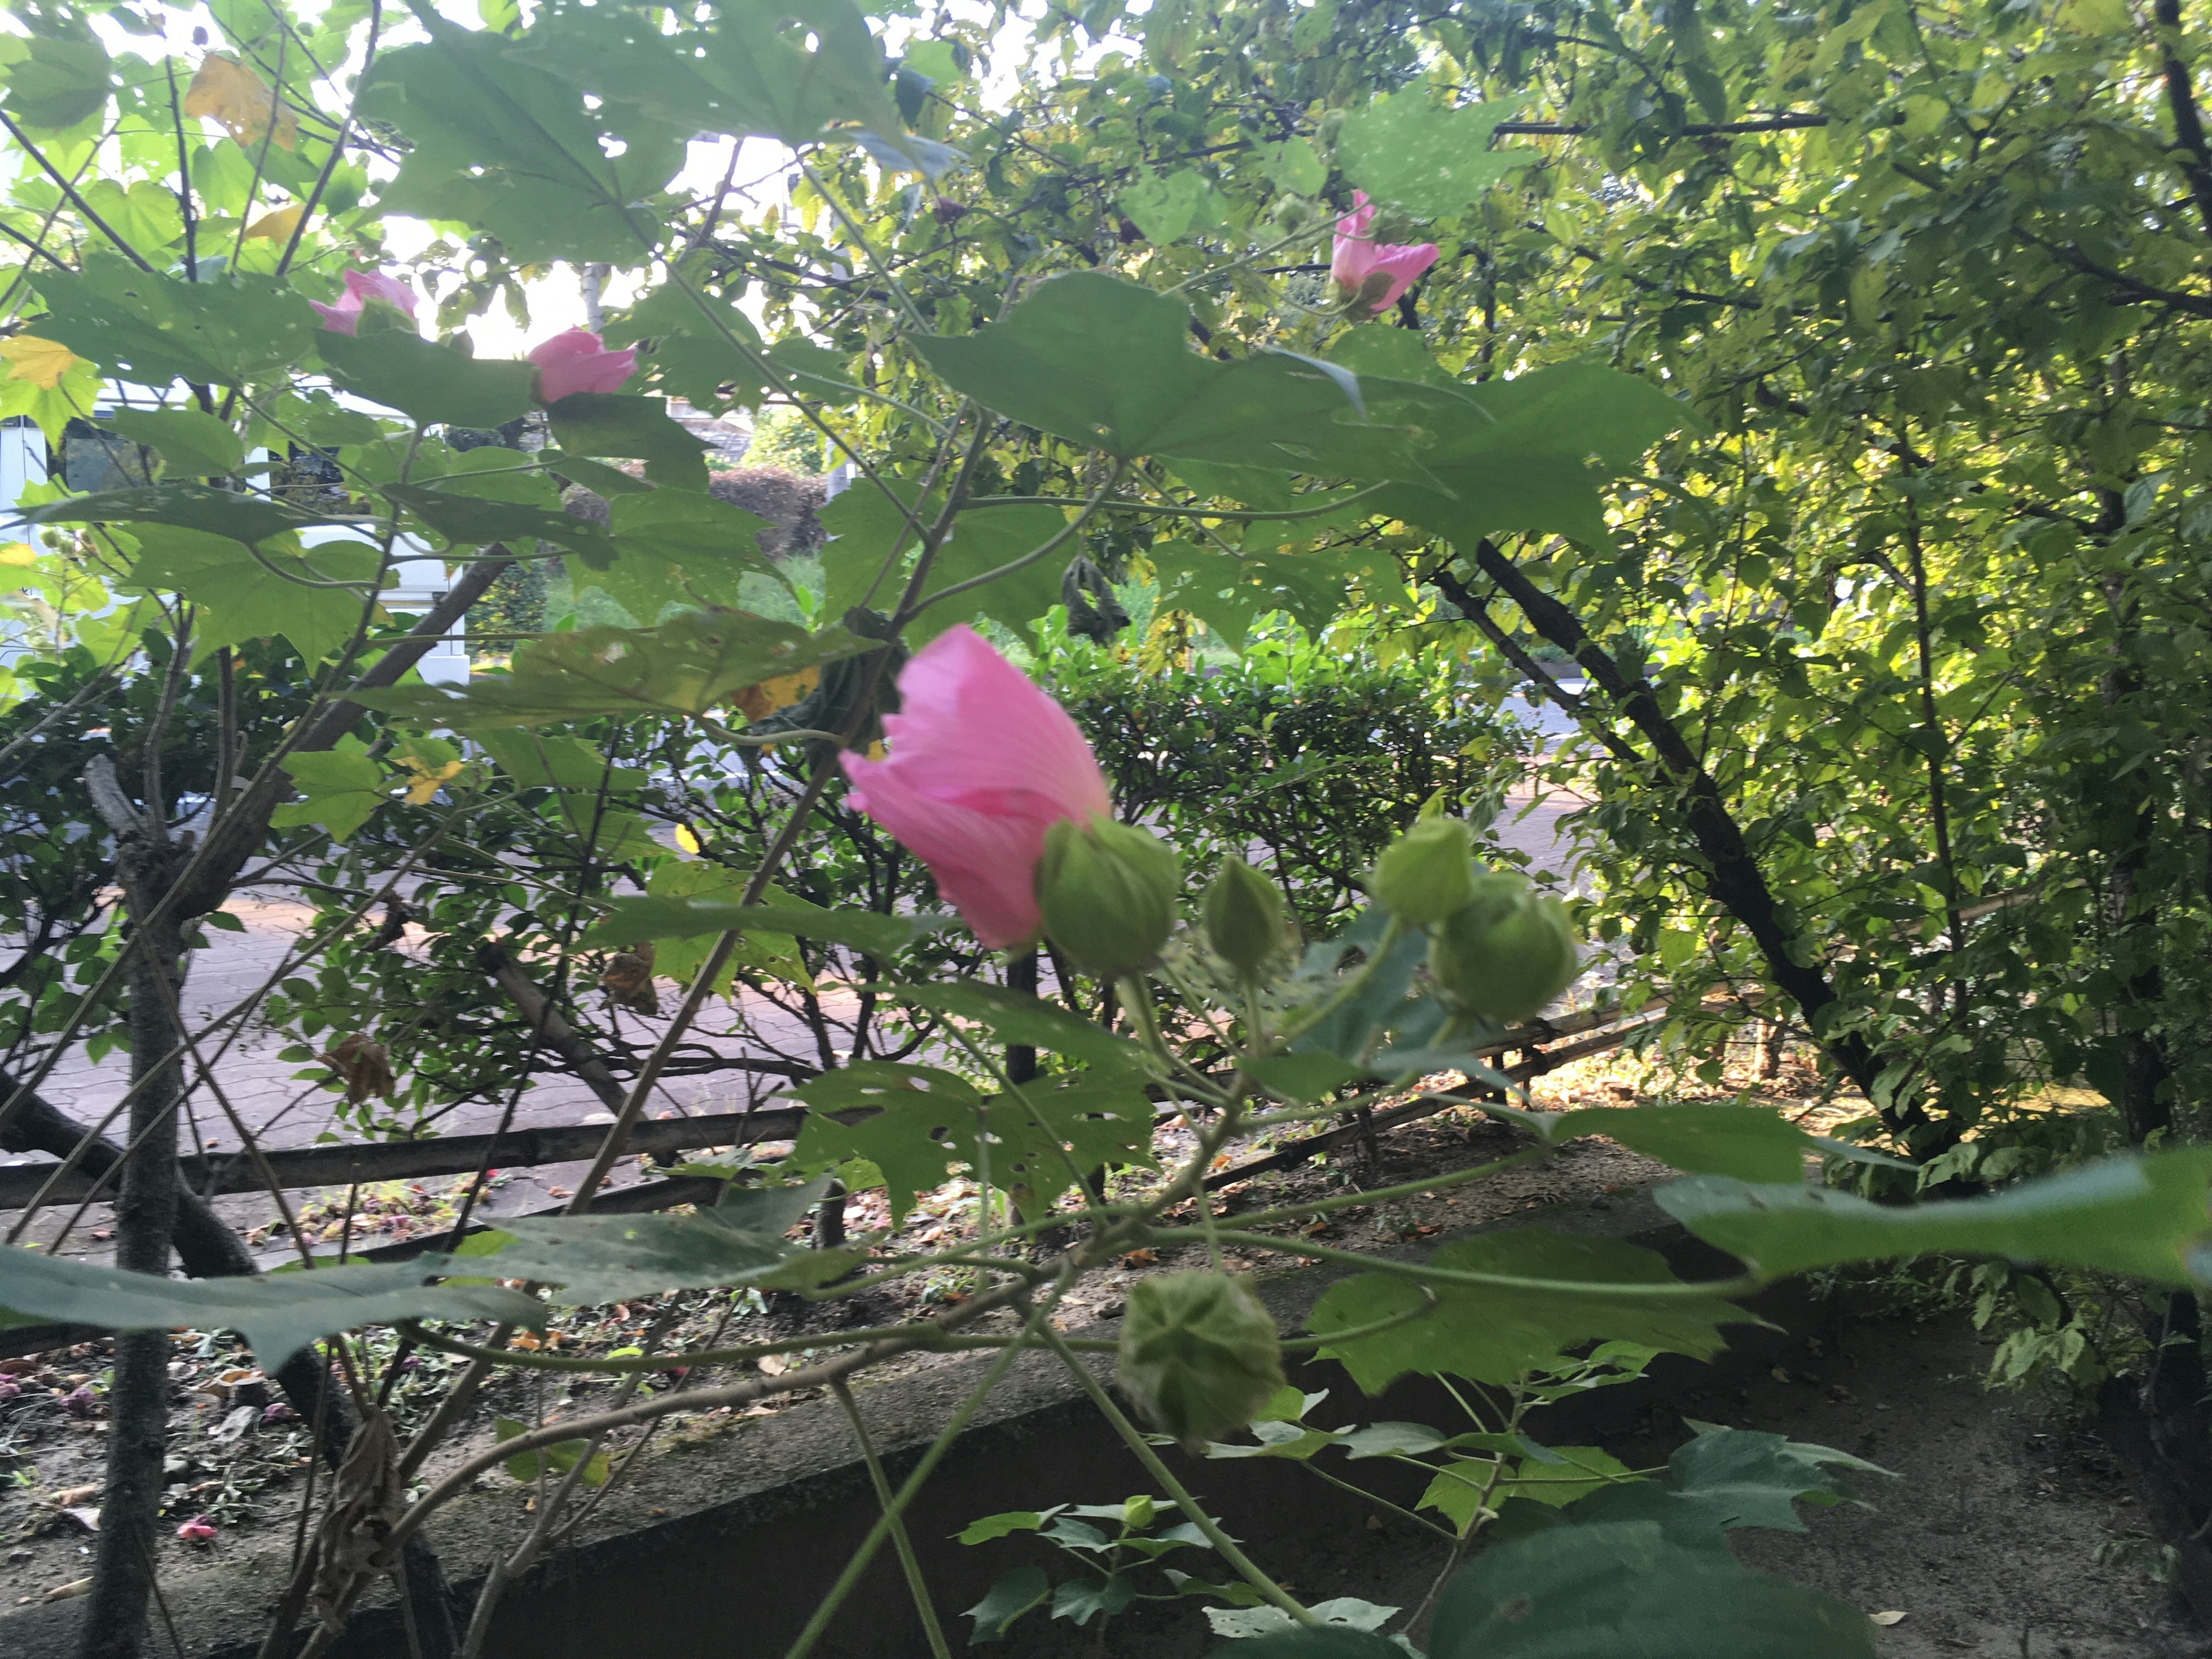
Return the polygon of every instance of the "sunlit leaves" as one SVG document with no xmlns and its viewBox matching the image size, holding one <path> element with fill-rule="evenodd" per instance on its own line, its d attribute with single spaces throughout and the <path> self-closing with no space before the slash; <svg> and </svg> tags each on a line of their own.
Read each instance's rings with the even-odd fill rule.
<svg viewBox="0 0 2212 1659">
<path fill-rule="evenodd" d="M 161 389 L 174 380 L 230 386 L 252 382 L 304 358 L 319 331 L 319 319 L 304 299 L 280 283 L 257 277 L 222 278 L 196 283 L 139 270 L 117 258 L 88 258 L 82 274 L 41 270 L 35 286 L 49 313 L 36 323 L 36 331 L 136 384 Z"/>
<path fill-rule="evenodd" d="M 388 210 L 467 222 L 497 235 L 513 258 L 635 261 L 658 237 L 658 219 L 644 204 L 682 166 L 685 134 L 616 100 L 590 108 L 577 87 L 526 64 L 504 36 L 439 27 L 435 41 L 381 53 L 363 79 L 359 101 L 364 112 L 397 126 L 414 144 L 381 199 Z"/>
<path fill-rule="evenodd" d="M 1382 97 L 1345 123 L 1337 152 L 1346 176 L 1379 202 L 1397 204 L 1425 216 L 1443 216 L 1458 213 L 1514 171 L 1538 159 L 1538 152 L 1526 149 L 1492 149 L 1493 129 L 1516 112 L 1517 102 L 1505 101 L 1449 108 L 1431 103 L 1425 91 L 1414 88 Z"/>
<path fill-rule="evenodd" d="M 112 70 L 106 51 L 88 28 L 75 33 L 36 33 L 21 42 L 21 56 L 9 65 L 5 108 L 27 128 L 50 131 L 73 128 L 101 111 L 112 92 Z"/>
<path fill-rule="evenodd" d="M 346 841 L 383 805 L 387 796 L 382 767 L 362 752 L 340 750 L 287 755 L 281 763 L 307 799 L 279 805 L 270 821 L 277 828 L 312 823 L 325 828 L 334 841 Z"/>
<path fill-rule="evenodd" d="M 1751 1182 L 1783 1182 L 1802 1180 L 1806 1156 L 1820 1152 L 1820 1143 L 1769 1109 L 1753 1107 L 1693 1103 L 1687 1104 L 1585 1109 L 1567 1113 L 1546 1125 L 1555 1143 L 1589 1134 L 1607 1136 L 1623 1146 L 1689 1174 L 1728 1176 Z"/>
<path fill-rule="evenodd" d="M 382 561 L 375 549 L 359 542 L 325 543 L 300 554 L 271 549 L 258 556 L 235 539 L 193 531 L 149 526 L 139 533 L 139 553 L 120 591 L 175 592 L 201 608 L 191 641 L 196 655 L 252 639 L 283 636 L 312 665 L 343 646 L 362 624 Z"/>
<path fill-rule="evenodd" d="M 0 359 L 7 363 L 7 380 L 26 381 L 42 390 L 52 391 L 59 386 L 64 375 L 80 361 L 66 345 L 24 332 L 0 341 Z"/>
<path fill-rule="evenodd" d="M 183 112 L 189 117 L 210 117 L 218 121 L 240 146 L 258 143 L 266 134 L 283 150 L 298 148 L 298 118 L 253 70 L 226 53 L 209 53 L 197 69 L 185 94 Z"/>
<path fill-rule="evenodd" d="M 1193 232 L 1217 229 L 1227 217 L 1228 204 L 1205 174 L 1194 168 L 1183 168 L 1163 176 L 1147 170 L 1121 194 L 1117 204 L 1150 241 L 1161 244 L 1174 243 Z"/>
</svg>

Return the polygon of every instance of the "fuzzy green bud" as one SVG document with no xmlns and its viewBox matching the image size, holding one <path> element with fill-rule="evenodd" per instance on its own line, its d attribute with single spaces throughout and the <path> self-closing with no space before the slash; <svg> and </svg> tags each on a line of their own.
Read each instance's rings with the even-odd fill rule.
<svg viewBox="0 0 2212 1659">
<path fill-rule="evenodd" d="M 1267 963 L 1282 953 L 1290 940 L 1284 898 L 1277 885 L 1233 854 L 1225 859 L 1204 897 L 1202 913 L 1208 943 L 1218 955 L 1248 977 L 1255 976 Z"/>
<path fill-rule="evenodd" d="M 1480 877 L 1473 899 L 1431 930 L 1429 971 L 1450 1002 L 1497 1023 L 1510 1023 L 1534 1017 L 1571 982 L 1579 970 L 1576 937 L 1564 906 L 1555 897 L 1538 893 L 1518 875 L 1494 872 Z"/>
<path fill-rule="evenodd" d="M 1193 1452 L 1248 1425 L 1285 1384 L 1277 1327 L 1246 1279 L 1209 1271 L 1193 1271 L 1141 1280 L 1131 1289 L 1117 1352 L 1116 1384 L 1145 1418 Z"/>
<path fill-rule="evenodd" d="M 1407 927 L 1426 927 L 1438 923 L 1468 903 L 1474 895 L 1475 874 L 1472 834 L 1464 821 L 1434 817 L 1419 820 L 1382 852 L 1366 883 L 1372 896 Z"/>
<path fill-rule="evenodd" d="M 1180 865 L 1176 851 L 1148 832 L 1100 815 L 1084 826 L 1066 819 L 1050 828 L 1036 874 L 1036 890 L 1047 933 L 1054 945 L 1085 971 L 1106 979 L 1141 972 L 1156 963 L 1175 926 L 1180 890 Z"/>
</svg>

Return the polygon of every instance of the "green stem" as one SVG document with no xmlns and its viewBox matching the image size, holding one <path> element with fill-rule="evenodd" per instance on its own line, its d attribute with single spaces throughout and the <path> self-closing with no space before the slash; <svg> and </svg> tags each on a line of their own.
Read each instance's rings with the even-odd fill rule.
<svg viewBox="0 0 2212 1659">
<path fill-rule="evenodd" d="M 895 1496 L 848 1382 L 841 1377 L 832 1383 L 832 1389 L 852 1425 L 884 1516 L 890 1522 L 891 1538 L 934 1659 L 952 1659 L 908 1530 L 894 1506 Z"/>
</svg>

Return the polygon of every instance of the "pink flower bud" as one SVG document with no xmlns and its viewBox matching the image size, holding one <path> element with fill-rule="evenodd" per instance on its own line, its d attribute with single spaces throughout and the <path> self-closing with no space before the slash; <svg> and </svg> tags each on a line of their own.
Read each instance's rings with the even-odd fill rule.
<svg viewBox="0 0 2212 1659">
<path fill-rule="evenodd" d="M 351 336 L 356 335 L 365 307 L 372 301 L 392 306 L 412 319 L 416 313 L 416 297 L 411 287 L 402 280 L 377 272 L 349 270 L 343 276 L 345 292 L 337 303 L 309 302 L 324 318 L 324 329 Z"/>
<path fill-rule="evenodd" d="M 929 866 L 941 895 L 987 946 L 1008 947 L 1033 942 L 1043 927 L 1035 879 L 1048 828 L 1062 820 L 1085 823 L 1111 811 L 1106 781 L 1080 731 L 1063 709 L 971 629 L 961 625 L 946 630 L 915 655 L 898 678 L 902 712 L 884 717 L 890 757 L 875 762 L 848 750 L 840 758 L 853 787 L 850 800 Z"/>
<path fill-rule="evenodd" d="M 206 1515 L 192 1516 L 176 1528 L 176 1535 L 179 1540 L 188 1543 L 202 1544 L 213 1541 L 217 1534 L 217 1529 Z"/>
<path fill-rule="evenodd" d="M 600 335 L 581 328 L 572 328 L 535 347 L 527 356 L 538 368 L 538 387 L 540 401 L 550 405 L 578 392 L 607 393 L 618 390 L 635 371 L 636 349 L 633 346 L 613 351 L 606 350 Z"/>
<path fill-rule="evenodd" d="M 1337 220 L 1330 275 L 1347 301 L 1356 301 L 1374 314 L 1389 308 L 1437 260 L 1439 248 L 1433 242 L 1416 245 L 1379 244 L 1373 240 L 1370 228 L 1376 211 L 1364 191 L 1354 191 L 1354 212 Z"/>
</svg>

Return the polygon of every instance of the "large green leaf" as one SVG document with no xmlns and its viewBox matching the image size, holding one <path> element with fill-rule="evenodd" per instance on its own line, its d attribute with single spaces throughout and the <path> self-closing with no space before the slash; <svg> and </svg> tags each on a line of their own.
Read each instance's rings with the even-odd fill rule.
<svg viewBox="0 0 2212 1659">
<path fill-rule="evenodd" d="M 2212 1146 L 2112 1158 L 2064 1173 L 2037 1178 L 1994 1195 L 1902 1206 L 1877 1204 L 1848 1193 L 1792 1185 L 1765 1186 L 1712 1176 L 1670 1183 L 1655 1194 L 1661 1205 L 1697 1236 L 1736 1255 L 1761 1273 L 1776 1278 L 1820 1266 L 1936 1253 L 1994 1256 L 2090 1269 L 2177 1286 L 2212 1279 L 2212 1223 L 2205 1206 L 2212 1182 Z"/>
<path fill-rule="evenodd" d="M 1724 1553 L 1682 1546 L 1649 1522 L 1552 1528 L 1491 1547 L 1454 1577 L 1438 1606 L 1429 1643 L 1431 1659 L 1874 1659 L 1873 1626 L 1863 1613 L 1830 1597 L 1741 1566 Z"/>
<path fill-rule="evenodd" d="M 26 127 L 42 131 L 60 131 L 77 125 L 101 110 L 114 90 L 112 65 L 104 46 L 83 27 L 83 14 L 62 12 L 77 25 L 67 33 L 36 33 L 22 42 L 26 54 L 9 76 L 5 107 Z"/>
<path fill-rule="evenodd" d="M 218 647 L 279 635 L 289 641 L 307 663 L 318 663 L 343 645 L 360 629 L 368 597 L 365 587 L 331 586 L 329 582 L 368 583 L 376 579 L 382 560 L 377 550 L 360 542 L 321 543 L 301 556 L 272 548 L 258 558 L 241 543 L 223 537 L 160 525 L 137 532 L 141 550 L 119 592 L 173 592 L 202 607 L 192 634 L 193 653 L 201 659 Z"/>
<path fill-rule="evenodd" d="M 386 802 L 386 781 L 382 768 L 365 754 L 339 750 L 288 754 L 281 763 L 307 799 L 279 805 L 270 820 L 278 828 L 313 823 L 324 827 L 334 841 L 345 841 Z"/>
<path fill-rule="evenodd" d="M 551 0 L 516 54 L 600 96 L 636 106 L 682 131 L 763 135 L 797 147 L 852 134 L 849 123 L 903 150 L 909 144 L 886 85 L 883 55 L 859 9 L 848 0 L 725 0 L 712 9 L 708 27 L 665 33 L 658 11 L 642 6 Z"/>
<path fill-rule="evenodd" d="M 820 1180 L 806 1185 L 730 1190 L 718 1205 L 689 1216 L 568 1216 L 517 1219 L 501 1224 L 514 1241 L 471 1264 L 474 1269 L 560 1285 L 561 1302 L 589 1306 L 669 1291 L 740 1285 L 760 1280 L 803 1245 L 784 1237 L 821 1199 L 828 1182 Z"/>
<path fill-rule="evenodd" d="M 933 337 L 915 343 L 947 384 L 1014 420 L 1122 458 L 1161 454 L 1331 476 L 1390 477 L 1413 472 L 1409 441 L 1401 431 L 1359 424 L 1352 378 L 1304 358 L 1268 353 L 1222 362 L 1192 349 L 1189 309 L 1181 300 L 1101 273 L 1076 272 L 1043 281 L 1001 320 L 966 337 Z"/>
<path fill-rule="evenodd" d="M 351 336 L 327 330 L 316 339 L 319 352 L 341 386 L 358 396 L 398 410 L 421 423 L 445 423 L 479 429 L 495 428 L 530 410 L 536 369 L 527 362 L 477 359 L 396 328 Z"/>
<path fill-rule="evenodd" d="M 1491 149 L 1495 126 L 1513 116 L 1519 104 L 1510 100 L 1448 108 L 1431 102 L 1425 91 L 1415 88 L 1381 97 L 1345 122 L 1336 152 L 1346 175 L 1379 202 L 1395 202 L 1421 216 L 1446 216 L 1465 209 L 1512 172 L 1540 158 L 1540 153 L 1528 148 Z"/>
<path fill-rule="evenodd" d="M 653 629 L 595 628 L 532 640 L 516 652 L 509 676 L 479 676 L 461 693 L 422 685 L 358 694 L 357 702 L 458 731 L 634 714 L 703 714 L 753 684 L 872 648 L 874 643 L 836 628 L 810 634 L 798 625 L 719 610 L 678 616 Z"/>
<path fill-rule="evenodd" d="M 618 550 L 605 532 L 585 518 L 526 502 L 491 499 L 475 493 L 467 483 L 444 486 L 386 484 L 382 491 L 453 546 L 482 547 L 495 543 L 513 544 L 526 549 L 540 538 L 574 550 L 593 568 L 603 568 L 617 556 Z"/>
<path fill-rule="evenodd" d="M 448 1270 L 449 1257 L 434 1253 L 402 1262 L 353 1265 L 252 1277 L 181 1280 L 55 1257 L 14 1247 L 0 1247 L 0 1308 L 41 1320 L 88 1324 L 119 1331 L 189 1328 L 234 1329 L 245 1335 L 264 1369 L 272 1370 L 310 1340 L 343 1330 L 407 1318 L 487 1319 L 542 1327 L 545 1310 L 534 1299 L 496 1286 L 427 1282 Z"/>
<path fill-rule="evenodd" d="M 1060 508 L 1042 505 L 994 507 L 963 514 L 938 554 L 924 590 L 927 594 L 1000 569 L 1043 547 L 1066 528 L 1066 518 Z M 1033 623 L 1062 599 L 1062 576 L 1079 544 L 1064 542 L 1054 552 L 926 610 L 905 629 L 906 642 L 917 647 L 952 625 L 984 617 L 1000 623 L 1019 638 L 1026 638 Z M 865 493 L 857 489 L 846 491 L 839 501 Z"/>
<path fill-rule="evenodd" d="M 702 408 L 720 408 L 726 398 L 744 404 L 757 404 L 768 382 L 757 362 L 765 349 L 752 319 L 741 310 L 716 295 L 701 295 L 697 299 L 672 282 L 649 293 L 622 319 L 611 320 L 603 336 L 610 345 L 641 343 L 643 358 L 657 371 L 660 387 Z"/>
<path fill-rule="evenodd" d="M 654 483 L 704 491 L 708 482 L 704 442 L 666 414 L 665 398 L 616 393 L 575 392 L 549 405 L 547 412 L 555 439 L 564 451 L 579 455 L 644 460 L 647 477 Z"/>
<path fill-rule="evenodd" d="M 690 125 L 679 131 L 617 99 L 589 103 L 577 87 L 524 61 L 514 44 L 499 34 L 441 25 L 432 42 L 383 52 L 362 79 L 356 101 L 360 112 L 397 127 L 413 144 L 380 200 L 386 211 L 467 222 L 496 235 L 513 260 L 605 260 L 635 263 L 659 238 L 660 217 L 646 204 L 682 167 Z"/>
<path fill-rule="evenodd" d="M 653 623 L 668 605 L 734 607 L 741 602 L 744 577 L 758 573 L 784 581 L 782 570 L 759 551 L 757 538 L 765 521 L 704 493 L 665 489 L 612 497 L 610 503 L 610 527 L 616 556 L 597 569 L 580 558 L 570 561 L 571 575 L 578 586 L 599 586 L 641 622 Z"/>
<path fill-rule="evenodd" d="M 1320 1348 L 1321 1354 L 1338 1358 L 1370 1395 L 1408 1373 L 1464 1376 L 1485 1382 L 1508 1383 L 1583 1344 L 1607 1339 L 1708 1358 L 1724 1345 L 1722 1325 L 1757 1320 L 1723 1298 L 1697 1295 L 1678 1280 L 1659 1254 L 1625 1242 L 1532 1228 L 1481 1235 L 1446 1244 L 1430 1259 L 1433 1267 L 1550 1283 L 1541 1287 L 1435 1284 L 1436 1309 L 1399 1327 Z M 1419 1308 L 1424 1298 L 1413 1283 L 1396 1275 L 1362 1274 L 1332 1285 L 1316 1304 L 1308 1324 L 1317 1335 L 1352 1329 Z"/>
<path fill-rule="evenodd" d="M 1687 1174 L 1726 1176 L 1758 1183 L 1802 1181 L 1806 1157 L 1820 1153 L 1820 1143 L 1767 1109 L 1728 1105 L 1685 1104 L 1582 1109 L 1545 1121 L 1546 1131 L 1555 1145 L 1584 1135 L 1601 1135 Z"/>
<path fill-rule="evenodd" d="M 1726 1530 L 1748 1527 L 1801 1533 L 1806 1529 L 1795 1505 L 1804 1499 L 1826 1507 L 1852 1500 L 1837 1487 L 1832 1468 L 1886 1475 L 1888 1472 L 1851 1455 L 1816 1444 L 1790 1441 L 1782 1435 L 1707 1425 L 1671 1455 L 1665 1480 L 1630 1483 L 1607 1488 L 1574 1505 L 1568 1518 L 1577 1524 L 1645 1520 L 1658 1524 L 1675 1543 L 1717 1548 Z"/>
<path fill-rule="evenodd" d="M 1369 572 L 1395 574 L 1395 554 L 1353 548 L 1293 553 L 1246 552 L 1237 556 L 1180 539 L 1155 544 L 1148 552 L 1160 580 L 1161 605 L 1195 614 L 1234 649 L 1241 649 L 1245 631 L 1255 616 L 1284 611 L 1316 634 L 1344 608 L 1352 581 Z"/>
<path fill-rule="evenodd" d="M 276 280 L 247 276 L 191 283 L 149 273 L 112 257 L 88 258 L 82 274 L 42 270 L 35 284 L 49 313 L 35 321 L 35 331 L 129 380 L 158 389 L 176 380 L 235 386 L 261 378 L 307 357 L 320 331 L 318 316 L 303 298 Z"/>
<path fill-rule="evenodd" d="M 71 497 L 36 506 L 23 514 L 33 523 L 152 523 L 230 538 L 234 543 L 257 543 L 305 527 L 352 523 L 357 515 L 315 514 L 265 497 L 222 489 L 211 485 L 179 481 Z"/>
<path fill-rule="evenodd" d="M 117 410 L 106 422 L 115 431 L 130 441 L 155 448 L 161 455 L 165 473 L 187 478 L 220 477 L 234 472 L 242 465 L 246 453 L 241 438 L 227 422 L 197 409 L 169 408 L 155 410 L 128 408 Z"/>
</svg>

